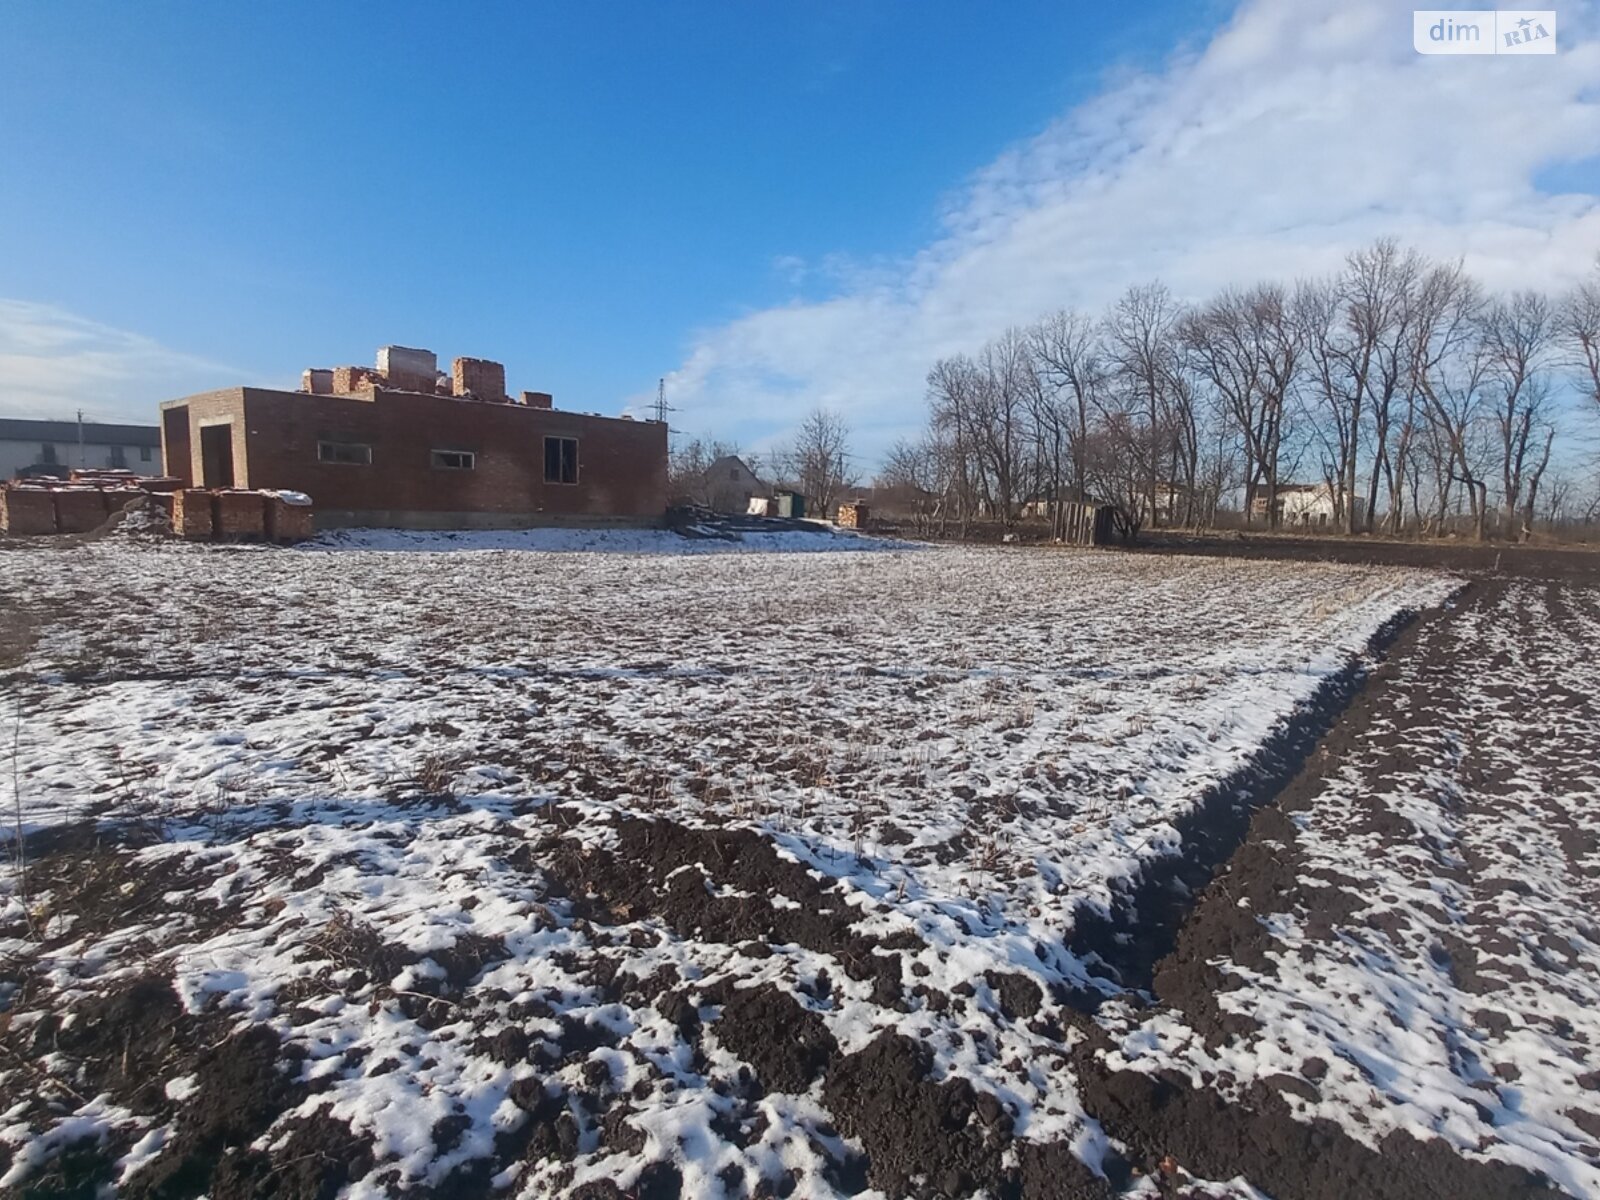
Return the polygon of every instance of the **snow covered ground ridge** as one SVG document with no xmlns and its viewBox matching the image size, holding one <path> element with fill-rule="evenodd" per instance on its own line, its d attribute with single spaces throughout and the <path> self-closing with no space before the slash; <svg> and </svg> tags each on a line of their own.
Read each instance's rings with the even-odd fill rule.
<svg viewBox="0 0 1600 1200">
<path fill-rule="evenodd" d="M 921 543 L 871 536 L 817 522 L 810 529 L 769 532 L 711 526 L 689 528 L 685 534 L 674 530 L 551 528 L 491 531 L 419 531 L 361 528 L 328 531 L 298 548 L 310 552 L 342 550 L 438 552 L 474 551 L 585 552 L 666 555 L 695 555 L 741 553 L 811 553 L 833 551 L 859 552 L 921 549 Z"/>
</svg>

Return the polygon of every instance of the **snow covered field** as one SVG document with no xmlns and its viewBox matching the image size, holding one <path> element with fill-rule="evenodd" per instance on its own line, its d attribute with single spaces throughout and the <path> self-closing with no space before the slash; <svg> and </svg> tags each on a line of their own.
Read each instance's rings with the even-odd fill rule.
<svg viewBox="0 0 1600 1200">
<path fill-rule="evenodd" d="M 1326 748 L 1335 767 L 1308 775 L 1256 824 L 1261 841 L 1272 846 L 1276 879 L 1237 861 L 1189 930 L 1207 960 L 1175 967 L 1162 993 L 1185 1011 L 1102 1011 L 1119 1042 L 1107 1061 L 1148 1073 L 1177 1069 L 1193 1081 L 1225 1076 L 1235 1097 L 1261 1085 L 1278 1091 L 1297 1118 L 1330 1120 L 1376 1150 L 1397 1130 L 1543 1174 L 1573 1196 L 1600 1196 L 1600 755 L 1600 590 L 1549 581 L 1476 582 L 1457 608 L 1423 621 Z M 1390 1153 L 1388 1171 L 1414 1170 L 1404 1154 Z M 1241 927 L 1227 919 L 1242 904 L 1251 914 Z"/>
<path fill-rule="evenodd" d="M 1069 946 L 1085 917 L 1116 918 L 1151 865 L 1183 851 L 1176 823 L 1250 769 L 1254 754 L 1399 613 L 1441 603 L 1457 581 L 1408 570 L 1044 551 L 925 549 L 799 554 L 692 543 L 590 545 L 606 554 L 506 549 L 506 540 L 347 539 L 302 551 L 123 544 L 9 551 L 7 723 L 33 862 L 8 884 L 0 1070 L 0 1190 L 46 1179 L 115 1181 L 124 1195 L 248 1195 L 267 1174 L 298 1181 L 283 1195 L 479 1194 L 491 1184 L 509 1195 L 1102 1194 L 1144 1186 L 1080 1099 L 1073 1060 L 1083 1013 L 1112 998 L 1107 1023 L 1137 1024 L 1109 967 Z"/>
</svg>

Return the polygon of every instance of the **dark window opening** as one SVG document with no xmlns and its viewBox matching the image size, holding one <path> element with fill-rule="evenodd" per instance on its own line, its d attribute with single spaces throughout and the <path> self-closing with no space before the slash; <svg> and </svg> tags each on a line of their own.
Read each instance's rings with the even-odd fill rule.
<svg viewBox="0 0 1600 1200">
<path fill-rule="evenodd" d="M 55 446 L 52 444 L 43 444 L 41 448 L 40 463 L 44 465 L 56 465 L 58 461 Z"/>
<path fill-rule="evenodd" d="M 440 450 L 436 449 L 431 452 L 431 461 L 433 468 L 451 470 L 475 470 L 475 453 L 470 451 Z"/>
<path fill-rule="evenodd" d="M 109 464 L 112 468 L 119 469 L 126 467 L 126 455 L 125 448 L 121 446 L 112 446 L 110 449 L 110 459 Z"/>
<path fill-rule="evenodd" d="M 349 465 L 369 465 L 372 461 L 371 445 L 352 443 L 318 441 L 318 460 L 323 463 Z"/>
<path fill-rule="evenodd" d="M 147 445 L 140 447 L 140 462 L 148 462 L 152 461 L 152 447 Z"/>
<path fill-rule="evenodd" d="M 546 437 L 544 441 L 545 466 L 544 475 L 545 483 L 574 484 L 578 483 L 578 442 L 576 438 Z"/>
</svg>

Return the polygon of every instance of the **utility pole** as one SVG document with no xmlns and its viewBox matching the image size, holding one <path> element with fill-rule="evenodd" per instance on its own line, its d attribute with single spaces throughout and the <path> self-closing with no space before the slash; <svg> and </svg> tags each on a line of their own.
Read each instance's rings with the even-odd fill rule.
<svg viewBox="0 0 1600 1200">
<path fill-rule="evenodd" d="M 78 466 L 81 470 L 86 466 L 85 457 L 83 415 L 81 408 L 76 411 L 77 423 L 78 447 Z"/>
</svg>

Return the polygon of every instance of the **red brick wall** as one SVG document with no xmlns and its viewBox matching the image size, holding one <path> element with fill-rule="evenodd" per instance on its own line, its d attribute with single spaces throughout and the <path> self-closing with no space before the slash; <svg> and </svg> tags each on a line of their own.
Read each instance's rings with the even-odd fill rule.
<svg viewBox="0 0 1600 1200">
<path fill-rule="evenodd" d="M 173 530 L 179 537 L 204 539 L 210 537 L 213 529 L 212 502 L 210 493 L 197 489 L 185 489 L 173 493 L 171 519 Z"/>
<path fill-rule="evenodd" d="M 458 357 L 452 361 L 452 391 L 455 396 L 471 395 L 484 400 L 504 400 L 507 396 L 505 385 L 505 370 L 502 364 L 488 360 Z"/>
<path fill-rule="evenodd" d="M 94 530 L 104 523 L 107 517 L 104 499 L 99 489 L 91 488 L 61 488 L 53 491 L 56 513 L 57 530 L 61 533 L 82 533 Z"/>
<path fill-rule="evenodd" d="M 220 537 L 262 538 L 265 531 L 265 509 L 266 499 L 259 491 L 221 490 L 212 492 L 212 533 Z"/>
<path fill-rule="evenodd" d="M 268 539 L 279 542 L 293 542 L 307 540 L 315 535 L 314 510 L 310 505 L 292 504 L 275 495 L 267 495 L 265 510 L 265 531 Z"/>
<path fill-rule="evenodd" d="M 357 392 L 374 384 L 382 385 L 383 379 L 374 368 L 347 365 L 332 368 L 332 389 L 334 393 L 345 394 Z"/>
<path fill-rule="evenodd" d="M 375 400 L 241 388 L 245 445 L 235 451 L 236 484 L 243 487 L 297 490 L 310 494 L 320 514 L 330 510 L 505 514 L 538 518 L 654 520 L 663 514 L 666 503 L 667 428 L 659 423 L 630 421 L 515 405 L 500 405 L 399 392 L 379 392 Z M 573 436 L 579 441 L 579 481 L 575 486 L 544 483 L 544 436 Z M 319 440 L 371 445 L 371 465 L 348 465 L 319 462 Z M 431 450 L 471 451 L 476 457 L 473 471 L 433 468 Z M 213 393 L 205 405 L 190 404 L 196 420 L 232 406 L 232 401 Z"/>
<path fill-rule="evenodd" d="M 51 493 L 42 488 L 0 487 L 0 530 L 15 536 L 27 536 L 51 534 L 56 532 L 55 504 Z"/>
</svg>

